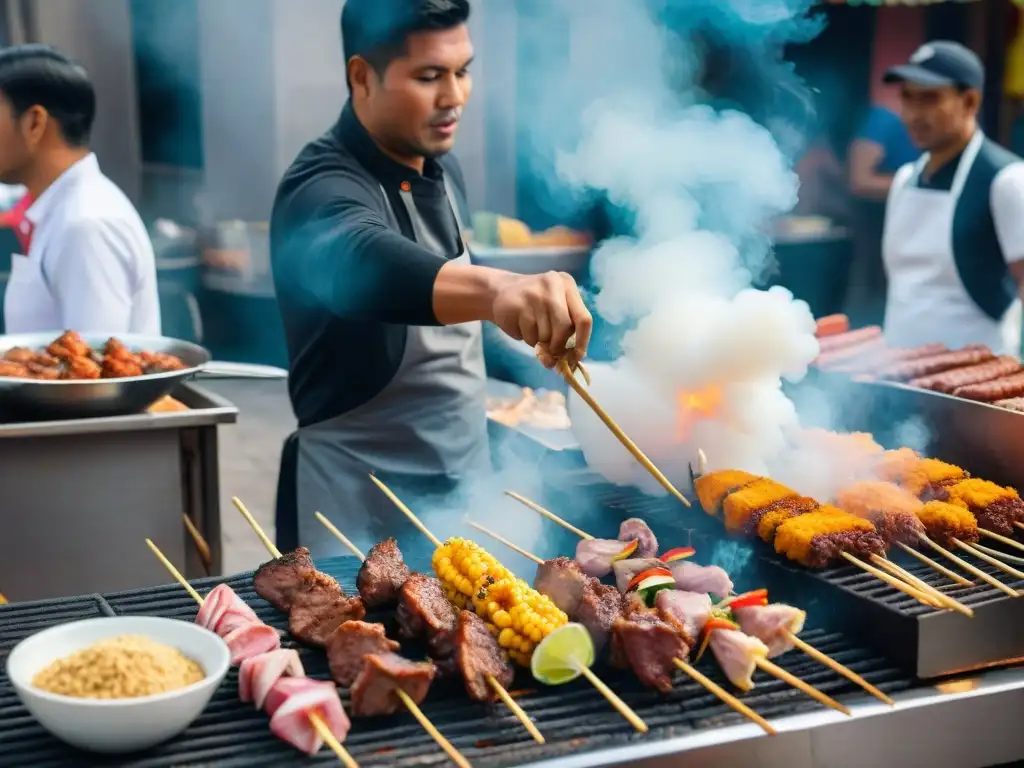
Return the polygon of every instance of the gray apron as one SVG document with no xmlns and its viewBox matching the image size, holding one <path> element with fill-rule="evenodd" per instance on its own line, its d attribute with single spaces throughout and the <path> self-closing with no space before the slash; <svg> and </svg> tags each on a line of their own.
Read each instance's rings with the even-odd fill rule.
<svg viewBox="0 0 1024 768">
<path fill-rule="evenodd" d="M 367 475 L 374 471 L 402 497 L 402 490 L 439 479 L 454 483 L 470 474 L 491 470 L 485 411 L 486 374 L 484 364 L 481 322 L 441 327 L 407 326 L 406 346 L 398 370 L 388 384 L 373 399 L 337 417 L 299 430 L 296 491 L 299 543 L 309 548 L 315 558 L 352 554 L 314 518 L 319 510 L 365 553 L 372 544 L 388 536 L 397 536 L 403 550 L 430 543 L 408 523 Z M 416 208 L 411 192 L 401 191 L 401 197 L 411 220 L 416 243 L 446 257 L 440 239 L 429 229 Z M 469 263 L 470 256 L 462 237 L 462 224 L 458 207 L 446 183 L 446 192 L 456 221 L 462 251 L 455 262 Z M 422 513 L 429 527 L 429 512 L 423 509 L 423 499 L 402 498 L 418 515 Z M 381 187 L 391 228 L 401 231 L 391 203 Z M 360 360 L 338 360 L 339 365 L 360 365 Z"/>
</svg>

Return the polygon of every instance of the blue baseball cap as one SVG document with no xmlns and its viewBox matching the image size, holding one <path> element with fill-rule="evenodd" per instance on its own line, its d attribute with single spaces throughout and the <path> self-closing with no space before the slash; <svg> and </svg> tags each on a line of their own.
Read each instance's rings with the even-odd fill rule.
<svg viewBox="0 0 1024 768">
<path fill-rule="evenodd" d="M 887 83 L 898 83 L 907 82 L 927 87 L 964 87 L 972 89 L 983 90 L 985 77 L 984 67 L 979 57 L 972 51 L 959 43 L 939 40 L 924 44 L 911 56 L 907 64 L 889 68 L 882 79 Z"/>
</svg>

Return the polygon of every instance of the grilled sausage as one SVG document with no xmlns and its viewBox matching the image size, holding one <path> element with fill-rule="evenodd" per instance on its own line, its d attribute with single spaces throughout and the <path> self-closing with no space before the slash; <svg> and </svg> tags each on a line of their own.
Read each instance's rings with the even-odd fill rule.
<svg viewBox="0 0 1024 768">
<path fill-rule="evenodd" d="M 870 326 L 834 335 L 819 339 L 821 353 L 830 352 L 842 348 L 851 346 L 882 337 L 882 329 L 878 326 Z"/>
<path fill-rule="evenodd" d="M 907 381 L 958 368 L 975 365 L 995 359 L 996 355 L 987 349 L 967 349 L 955 351 L 909 361 L 903 361 L 885 366 L 876 372 L 878 379 L 897 381 Z"/>
<path fill-rule="evenodd" d="M 1013 411 L 1024 413 L 1024 397 L 1020 397 L 996 401 L 994 405 Z"/>
<path fill-rule="evenodd" d="M 850 327 L 849 318 L 843 314 L 833 314 L 821 318 L 816 321 L 816 336 L 820 339 L 845 333 L 849 331 Z"/>
<path fill-rule="evenodd" d="M 940 343 L 932 343 L 920 347 L 909 349 L 887 349 L 880 355 L 876 356 L 872 355 L 870 359 L 853 359 L 831 367 L 830 370 L 837 372 L 852 373 L 868 373 L 899 362 L 904 362 L 937 355 L 949 351 L 947 347 Z"/>
<path fill-rule="evenodd" d="M 1006 356 L 977 365 L 949 370 L 936 374 L 915 379 L 908 383 L 913 386 L 934 391 L 951 394 L 958 388 L 992 381 L 1022 371 L 1022 365 L 1013 357 Z"/>
<path fill-rule="evenodd" d="M 820 354 L 815 362 L 818 367 L 827 370 L 834 370 L 842 364 L 851 365 L 866 366 L 883 354 L 886 348 L 884 339 L 879 337 L 854 345 L 841 348 Z"/>
<path fill-rule="evenodd" d="M 1002 378 L 982 383 L 958 387 L 953 393 L 956 397 L 985 402 L 992 402 L 1024 396 L 1024 373 L 1017 373 Z"/>
</svg>

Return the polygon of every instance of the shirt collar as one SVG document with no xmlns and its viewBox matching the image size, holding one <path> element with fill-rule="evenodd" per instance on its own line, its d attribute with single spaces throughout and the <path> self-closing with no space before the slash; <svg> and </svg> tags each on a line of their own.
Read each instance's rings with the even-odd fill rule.
<svg viewBox="0 0 1024 768">
<path fill-rule="evenodd" d="M 80 179 L 99 174 L 98 159 L 94 153 L 89 153 L 61 174 L 32 204 L 25 213 L 25 217 L 35 225 L 44 219 L 47 215 L 59 202 L 66 190 L 76 183 Z"/>
<path fill-rule="evenodd" d="M 399 185 L 406 181 L 415 186 L 429 180 L 435 182 L 443 179 L 443 172 L 436 160 L 428 158 L 425 162 L 423 175 L 413 169 L 390 158 L 382 151 L 359 120 L 350 101 L 345 106 L 339 119 L 333 129 L 334 136 L 352 152 L 358 161 L 362 164 L 385 186 L 392 184 Z"/>
</svg>

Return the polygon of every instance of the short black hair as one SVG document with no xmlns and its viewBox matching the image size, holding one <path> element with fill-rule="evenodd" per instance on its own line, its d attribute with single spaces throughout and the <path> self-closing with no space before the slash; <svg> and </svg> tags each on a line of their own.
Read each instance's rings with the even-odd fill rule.
<svg viewBox="0 0 1024 768">
<path fill-rule="evenodd" d="M 343 51 L 346 63 L 354 56 L 362 56 L 381 76 L 392 61 L 405 54 L 407 37 L 414 32 L 451 29 L 466 23 L 470 15 L 470 0 L 346 0 L 342 11 L 341 24 Z"/>
<path fill-rule="evenodd" d="M 96 97 L 93 85 L 85 69 L 67 56 L 48 46 L 35 44 L 11 46 L 0 51 L 0 95 L 10 103 L 16 117 L 20 117 L 33 106 L 43 107 L 59 125 L 65 142 L 72 147 L 86 147 L 90 138 L 96 112 Z"/>
</svg>

